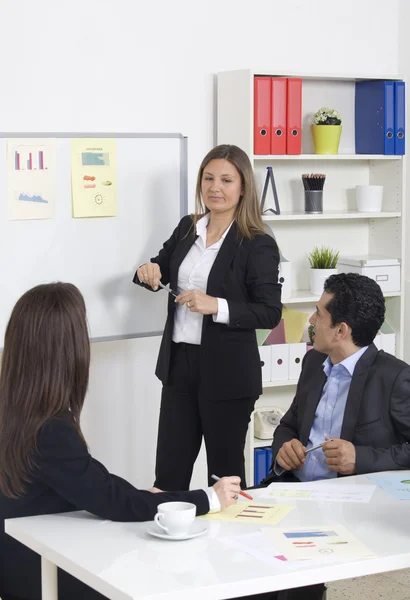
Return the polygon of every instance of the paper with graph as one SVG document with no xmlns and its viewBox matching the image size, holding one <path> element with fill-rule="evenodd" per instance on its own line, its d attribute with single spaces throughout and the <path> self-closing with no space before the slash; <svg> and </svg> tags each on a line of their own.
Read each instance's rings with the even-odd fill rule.
<svg viewBox="0 0 410 600">
<path fill-rule="evenodd" d="M 246 522 L 256 524 L 277 524 L 295 507 L 293 506 L 278 504 L 262 504 L 258 502 L 244 503 L 240 503 L 228 507 L 217 513 L 209 513 L 197 518 L 208 520 L 242 522 Z"/>
<path fill-rule="evenodd" d="M 334 483 L 327 483 L 327 481 L 319 481 L 317 482 L 285 483 L 273 483 L 263 490 L 260 498 L 292 498 L 300 500 L 304 500 L 334 502 L 354 502 L 365 503 L 369 502 L 377 486 L 362 484 L 350 484 L 341 485 Z"/>
<path fill-rule="evenodd" d="M 9 220 L 41 219 L 51 219 L 54 215 L 54 207 L 56 192 L 56 139 L 16 138 L 7 140 L 7 180 L 8 214 Z"/>
<path fill-rule="evenodd" d="M 116 140 L 107 138 L 73 138 L 71 142 L 71 177 L 73 217 L 78 218 L 116 216 L 117 212 L 116 204 L 117 188 Z"/>
<path fill-rule="evenodd" d="M 325 526 L 295 529 L 280 529 L 264 528 L 262 532 L 274 545 L 277 551 L 288 560 L 324 559 L 327 558 L 332 559 L 342 557 L 357 557 L 368 558 L 376 555 L 342 525 L 334 525 L 332 526 Z"/>
</svg>

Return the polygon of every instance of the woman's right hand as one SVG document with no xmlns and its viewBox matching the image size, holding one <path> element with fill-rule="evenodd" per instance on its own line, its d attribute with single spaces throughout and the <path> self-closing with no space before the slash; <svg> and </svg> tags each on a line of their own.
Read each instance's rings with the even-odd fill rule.
<svg viewBox="0 0 410 600">
<path fill-rule="evenodd" d="M 157 263 L 144 263 L 137 271 L 137 275 L 140 282 L 148 285 L 152 287 L 152 289 L 156 291 L 158 288 L 158 283 L 162 277 L 161 271 Z"/>
<path fill-rule="evenodd" d="M 213 487 L 218 497 L 222 509 L 228 506 L 232 505 L 236 503 L 238 499 L 238 495 L 241 490 L 240 485 L 240 477 L 236 476 L 231 476 L 229 477 L 223 477 L 215 483 Z"/>
</svg>

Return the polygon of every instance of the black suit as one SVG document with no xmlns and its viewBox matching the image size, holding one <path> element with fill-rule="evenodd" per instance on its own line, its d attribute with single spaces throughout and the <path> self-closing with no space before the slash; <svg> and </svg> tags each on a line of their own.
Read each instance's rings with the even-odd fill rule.
<svg viewBox="0 0 410 600">
<path fill-rule="evenodd" d="M 204 514 L 210 509 L 207 495 L 203 490 L 155 494 L 135 488 L 125 480 L 109 473 L 102 464 L 92 458 L 72 426 L 68 414 L 47 422 L 40 430 L 37 440 L 38 447 L 37 466 L 30 484 L 26 485 L 26 492 L 21 498 L 13 499 L 0 494 L 0 598 L 6 599 L 8 595 L 37 600 L 41 599 L 40 566 L 40 556 L 4 533 L 4 519 L 17 517 L 56 513 L 77 510 L 86 510 L 105 519 L 116 521 L 144 521 L 153 519 L 159 503 L 169 501 L 189 501 L 197 505 L 197 514 Z M 68 575 L 60 572 L 59 598 L 63 600 L 89 600 L 103 597 Z"/>
<path fill-rule="evenodd" d="M 356 474 L 410 468 L 410 367 L 404 362 L 376 348 L 372 343 L 356 364 L 347 399 L 340 438 L 352 442 L 356 450 Z M 324 354 L 311 350 L 305 355 L 295 397 L 291 406 L 275 431 L 272 447 L 273 463 L 279 450 L 284 443 L 294 438 L 299 439 L 305 446 L 308 441 L 317 406 L 320 400 L 326 377 L 323 370 Z"/>
<path fill-rule="evenodd" d="M 220 476 L 236 474 L 244 478 L 243 449 L 248 421 L 256 399 L 262 391 L 260 359 L 256 339 L 255 328 L 274 328 L 281 319 L 280 286 L 278 282 L 279 253 L 275 240 L 267 234 L 258 234 L 252 240 L 240 239 L 235 221 L 224 239 L 209 275 L 206 294 L 226 299 L 229 307 L 229 325 L 215 323 L 211 315 L 203 316 L 201 344 L 197 346 L 172 343 L 175 309 L 174 297 L 168 296 L 168 314 L 155 373 L 164 384 L 162 397 L 158 444 L 156 485 L 165 489 L 183 489 L 189 485 L 193 464 L 197 455 L 203 433 L 207 449 L 209 474 L 213 471 Z M 179 267 L 197 238 L 194 234 L 192 216 L 185 216 L 156 257 L 150 260 L 159 265 L 162 276 L 161 281 L 173 289 L 177 289 Z M 136 273 L 133 282 L 140 284 Z M 226 442 L 228 432 L 232 438 Z"/>
</svg>

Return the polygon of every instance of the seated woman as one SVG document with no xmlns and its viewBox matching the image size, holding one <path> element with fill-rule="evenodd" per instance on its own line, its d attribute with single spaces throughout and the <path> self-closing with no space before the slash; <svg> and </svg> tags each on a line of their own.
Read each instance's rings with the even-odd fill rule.
<svg viewBox="0 0 410 600">
<path fill-rule="evenodd" d="M 24 599 L 41 600 L 40 556 L 4 533 L 4 520 L 8 518 L 81 510 L 86 510 L 102 518 L 117 521 L 144 521 L 153 519 L 160 503 L 170 501 L 189 501 L 196 505 L 198 514 L 205 514 L 212 508 L 226 507 L 236 502 L 240 488 L 240 477 L 225 477 L 206 490 L 169 492 L 139 490 L 123 479 L 108 472 L 106 468 L 89 454 L 80 426 L 80 416 L 88 386 L 90 354 L 85 305 L 82 295 L 74 285 L 65 282 L 37 286 L 25 293 L 15 305 L 6 331 L 0 381 L 0 597 L 4 600 Z M 103 597 L 67 574 L 59 572 L 59 598 L 81 600 Z"/>
</svg>

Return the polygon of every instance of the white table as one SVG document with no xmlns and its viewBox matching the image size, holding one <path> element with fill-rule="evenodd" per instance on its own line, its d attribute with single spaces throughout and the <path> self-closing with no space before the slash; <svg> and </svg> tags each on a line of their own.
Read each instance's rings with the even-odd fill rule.
<svg viewBox="0 0 410 600">
<path fill-rule="evenodd" d="M 101 520 L 84 512 L 79 512 L 5 520 L 6 532 L 42 556 L 43 600 L 56 600 L 56 565 L 113 600 L 145 599 L 152 600 L 203 600 L 222 599 L 343 579 L 410 567 L 410 502 L 398 502 L 378 487 L 369 503 L 347 503 L 304 501 L 281 499 L 281 503 L 297 505 L 278 526 L 294 527 L 343 524 L 378 555 L 375 559 L 348 559 L 340 564 L 332 564 L 294 568 L 288 563 L 287 568 L 270 566 L 239 550 L 231 549 L 217 539 L 221 537 L 254 531 L 258 528 L 253 524 L 209 522 L 209 534 L 192 540 L 176 542 L 152 538 L 146 533 L 147 523 L 117 523 Z M 372 484 L 364 475 L 332 481 L 333 486 L 349 483 Z M 403 478 L 410 478 L 410 471 L 406 471 Z"/>
</svg>

